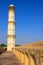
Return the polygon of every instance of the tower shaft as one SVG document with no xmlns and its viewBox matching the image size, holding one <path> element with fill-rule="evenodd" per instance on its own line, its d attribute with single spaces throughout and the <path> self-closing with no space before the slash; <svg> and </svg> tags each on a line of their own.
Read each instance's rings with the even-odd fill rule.
<svg viewBox="0 0 43 65">
<path fill-rule="evenodd" d="M 12 50 L 15 45 L 15 10 L 14 5 L 10 5 L 8 11 L 8 28 L 7 41 L 7 51 L 12 51 Z"/>
</svg>

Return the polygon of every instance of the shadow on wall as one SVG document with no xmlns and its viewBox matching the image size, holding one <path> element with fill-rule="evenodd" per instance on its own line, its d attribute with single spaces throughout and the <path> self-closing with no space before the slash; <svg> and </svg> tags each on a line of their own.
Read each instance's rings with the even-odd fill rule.
<svg viewBox="0 0 43 65">
<path fill-rule="evenodd" d="M 31 64 L 29 65 L 36 65 L 36 61 L 34 56 L 32 54 L 30 58 L 30 62 Z"/>
<path fill-rule="evenodd" d="M 14 49 L 13 52 L 17 57 L 21 63 L 21 64 L 26 65 L 35 65 L 35 57 L 32 55 L 31 54 L 29 59 L 28 54 L 26 54 Z"/>
<path fill-rule="evenodd" d="M 18 60 L 22 63 L 20 64 L 27 65 L 28 65 L 28 59 L 26 55 L 26 54 L 23 53 L 19 51 L 15 50 L 13 50 L 13 53 L 17 56 Z"/>
</svg>

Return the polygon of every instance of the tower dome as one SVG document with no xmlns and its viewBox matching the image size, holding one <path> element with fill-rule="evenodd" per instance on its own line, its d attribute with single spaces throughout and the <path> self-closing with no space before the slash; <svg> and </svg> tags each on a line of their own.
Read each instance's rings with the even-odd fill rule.
<svg viewBox="0 0 43 65">
<path fill-rule="evenodd" d="M 12 7 L 14 7 L 14 5 L 12 4 L 9 5 Z"/>
<path fill-rule="evenodd" d="M 14 8 L 15 10 L 15 6 L 12 4 L 10 4 L 8 8 Z"/>
</svg>

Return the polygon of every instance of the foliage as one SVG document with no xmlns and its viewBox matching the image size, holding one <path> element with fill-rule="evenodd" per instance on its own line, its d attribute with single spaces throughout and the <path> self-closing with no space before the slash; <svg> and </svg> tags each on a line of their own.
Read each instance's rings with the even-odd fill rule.
<svg viewBox="0 0 43 65">
<path fill-rule="evenodd" d="M 6 47 L 6 46 L 3 42 L 1 45 L 0 43 L 0 47 Z"/>
<path fill-rule="evenodd" d="M 19 45 L 14 45 L 17 46 L 21 46 Z"/>
</svg>

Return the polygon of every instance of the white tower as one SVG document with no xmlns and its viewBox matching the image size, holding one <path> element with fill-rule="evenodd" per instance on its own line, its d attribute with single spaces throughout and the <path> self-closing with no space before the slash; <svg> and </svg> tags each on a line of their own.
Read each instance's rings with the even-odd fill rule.
<svg viewBox="0 0 43 65">
<path fill-rule="evenodd" d="M 7 41 L 7 51 L 12 51 L 12 50 L 15 45 L 15 8 L 13 4 L 11 4 L 8 9 L 8 28 Z"/>
</svg>

